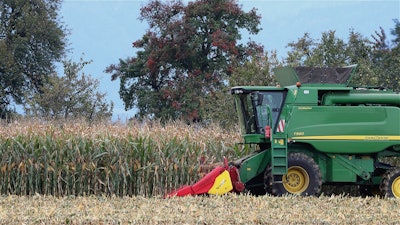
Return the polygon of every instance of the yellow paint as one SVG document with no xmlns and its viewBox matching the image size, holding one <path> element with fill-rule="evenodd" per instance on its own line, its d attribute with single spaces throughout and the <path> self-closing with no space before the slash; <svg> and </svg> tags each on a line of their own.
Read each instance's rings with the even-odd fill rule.
<svg viewBox="0 0 400 225">
<path fill-rule="evenodd" d="M 299 110 L 310 110 L 313 108 L 311 107 L 298 107 Z"/>
<path fill-rule="evenodd" d="M 293 140 L 357 140 L 376 141 L 396 141 L 400 140 L 400 136 L 394 135 L 383 136 L 379 135 L 334 135 L 332 136 L 308 136 L 296 137 L 292 137 Z"/>
<path fill-rule="evenodd" d="M 391 189 L 393 194 L 395 198 L 400 198 L 400 177 L 396 177 L 398 178 L 395 178 L 391 186 Z"/>
<path fill-rule="evenodd" d="M 288 169 L 287 174 L 285 174 L 282 178 L 284 188 L 289 192 L 293 194 L 300 194 L 304 192 L 309 186 L 310 180 L 309 175 L 305 169 L 299 166 L 293 166 L 289 168 Z"/>
<path fill-rule="evenodd" d="M 217 176 L 213 185 L 208 192 L 208 194 L 219 195 L 221 195 L 227 193 L 232 190 L 233 190 L 233 186 L 230 177 L 229 173 L 226 169 L 225 171 L 218 176 Z"/>
<path fill-rule="evenodd" d="M 284 139 L 275 139 L 274 142 L 274 144 L 284 145 Z"/>
</svg>

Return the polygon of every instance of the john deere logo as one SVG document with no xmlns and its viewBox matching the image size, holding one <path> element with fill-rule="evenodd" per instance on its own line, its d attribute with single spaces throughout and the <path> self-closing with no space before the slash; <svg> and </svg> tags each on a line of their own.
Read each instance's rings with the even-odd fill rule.
<svg viewBox="0 0 400 225">
<path fill-rule="evenodd" d="M 284 139 L 275 139 L 274 142 L 275 144 L 284 145 L 285 143 Z"/>
</svg>

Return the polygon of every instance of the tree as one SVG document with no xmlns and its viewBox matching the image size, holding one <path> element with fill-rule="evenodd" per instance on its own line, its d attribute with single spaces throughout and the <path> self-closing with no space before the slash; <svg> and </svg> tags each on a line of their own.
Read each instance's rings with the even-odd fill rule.
<svg viewBox="0 0 400 225">
<path fill-rule="evenodd" d="M 3 119 L 8 112 L 12 111 L 11 106 L 13 103 L 22 104 L 26 101 L 25 96 L 28 96 L 38 90 L 42 85 L 47 76 L 54 72 L 54 62 L 60 61 L 65 52 L 65 30 L 59 23 L 57 13 L 62 0 L 0 0 L 0 115 Z"/>
<path fill-rule="evenodd" d="M 289 52 L 285 62 L 290 66 L 304 66 L 327 67 L 342 67 L 357 64 L 357 76 L 353 78 L 354 85 L 376 85 L 375 73 L 372 69 L 372 64 L 371 60 L 372 54 L 372 46 L 371 42 L 360 34 L 350 29 L 348 42 L 336 37 L 335 31 L 323 32 L 321 36 L 321 40 L 316 40 L 311 38 L 307 32 L 306 34 L 296 42 L 289 43 L 288 45 L 293 50 Z"/>
<path fill-rule="evenodd" d="M 398 20 L 394 20 L 395 26 L 391 33 L 395 38 L 391 41 L 388 40 L 385 32 L 382 28 L 371 36 L 372 40 L 365 37 L 351 29 L 347 42 L 335 37 L 335 31 L 324 32 L 320 41 L 312 39 L 307 32 L 306 34 L 296 42 L 292 42 L 287 45 L 293 49 L 291 50 L 286 58 L 286 64 L 293 66 L 308 66 L 331 67 L 339 67 L 357 64 L 357 74 L 352 80 L 352 85 L 359 86 L 378 86 L 393 89 L 399 91 L 400 87 L 400 24 Z"/>
<path fill-rule="evenodd" d="M 249 60 L 239 67 L 235 69 L 229 79 L 229 85 L 224 87 L 219 91 L 214 93 L 213 96 L 208 96 L 204 99 L 206 107 L 204 107 L 202 114 L 205 121 L 212 121 L 219 124 L 221 127 L 228 128 L 237 124 L 237 115 L 234 108 L 234 100 L 230 92 L 230 88 L 234 86 L 273 86 L 277 84 L 271 70 L 275 67 L 280 66 L 280 63 L 277 58 L 276 52 L 272 51 L 270 54 L 262 52 L 261 48 L 259 53 L 252 55 Z"/>
<path fill-rule="evenodd" d="M 27 115 L 31 116 L 54 119 L 85 119 L 88 121 L 94 121 L 108 119 L 112 116 L 113 103 L 109 104 L 105 102 L 105 95 L 96 91 L 99 84 L 98 80 L 92 79 L 90 75 L 88 76 L 83 73 L 79 74 L 88 62 L 81 60 L 78 64 L 70 61 L 64 61 L 64 76 L 59 77 L 56 73 L 49 77 L 47 81 L 40 87 L 40 91 L 35 94 L 29 99 L 26 109 Z"/>
<path fill-rule="evenodd" d="M 260 52 L 256 55 L 253 55 L 250 60 L 246 62 L 235 70 L 232 75 L 229 79 L 230 86 L 273 86 L 277 84 L 274 77 L 272 74 L 272 69 L 281 65 L 277 57 L 276 51 L 271 51 L 270 55 L 269 53 Z"/>
<path fill-rule="evenodd" d="M 311 38 L 308 33 L 305 33 L 303 37 L 294 42 L 289 43 L 288 47 L 292 47 L 292 51 L 288 52 L 288 55 L 286 59 L 287 64 L 294 66 L 313 66 L 324 67 L 322 66 L 336 67 L 345 66 L 353 62 L 359 51 L 366 51 L 368 57 L 370 53 L 367 46 L 361 44 L 365 43 L 360 34 L 350 31 L 349 39 L 348 43 L 341 39 L 336 37 L 335 31 L 329 31 L 327 32 L 323 32 L 321 36 L 321 40 L 316 40 Z"/>
<path fill-rule="evenodd" d="M 347 50 L 346 54 L 348 58 L 347 63 L 348 65 L 352 65 L 357 64 L 357 73 L 352 79 L 351 83 L 356 86 L 359 85 L 371 85 L 369 86 L 377 85 L 376 73 L 373 68 L 373 64 L 371 60 L 373 56 L 373 47 L 370 40 L 364 37 L 359 33 L 355 32 L 351 29 L 349 36 L 347 44 Z"/>
<path fill-rule="evenodd" d="M 387 37 L 384 30 L 381 28 L 379 32 L 375 32 L 375 35 L 372 35 L 374 42 L 373 60 L 374 68 L 378 80 L 377 82 L 379 86 L 386 87 L 393 89 L 400 92 L 400 24 L 398 20 L 394 20 L 395 28 L 390 33 L 395 37 L 391 42 L 387 40 Z"/>
<path fill-rule="evenodd" d="M 138 109 L 137 117 L 160 118 L 164 120 L 180 118 L 189 121 L 195 121 L 201 119 L 202 109 L 206 107 L 204 99 L 219 91 L 225 86 L 228 78 L 239 64 L 247 60 L 256 45 L 250 44 L 238 44 L 241 37 L 240 31 L 246 30 L 251 34 L 258 34 L 260 18 L 254 9 L 247 13 L 242 10 L 235 0 L 198 0 L 185 5 L 180 1 L 173 1 L 165 3 L 157 0 L 153 0 L 141 9 L 141 21 L 146 20 L 150 27 L 140 40 L 134 42 L 133 47 L 139 49 L 136 57 L 132 57 L 125 60 L 120 60 L 120 64 L 109 66 L 106 71 L 112 74 L 112 79 L 121 78 L 120 95 L 124 102 L 126 110 L 134 107 Z"/>
<path fill-rule="evenodd" d="M 287 65 L 290 66 L 304 66 L 309 59 L 311 58 L 316 44 L 314 39 L 311 38 L 309 33 L 305 33 L 302 38 L 298 38 L 297 42 L 292 42 L 287 45 L 288 48 L 289 46 L 292 50 L 288 52 L 288 54 L 285 60 Z"/>
</svg>

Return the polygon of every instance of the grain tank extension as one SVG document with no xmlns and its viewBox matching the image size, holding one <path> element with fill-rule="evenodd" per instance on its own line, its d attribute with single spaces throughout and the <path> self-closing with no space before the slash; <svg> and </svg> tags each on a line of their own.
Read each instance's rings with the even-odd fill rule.
<svg viewBox="0 0 400 225">
<path fill-rule="evenodd" d="M 381 87 L 355 87 L 349 83 L 355 71 L 355 66 L 342 68 L 283 67 L 274 70 L 280 87 L 264 86 L 244 86 L 234 87 L 230 90 L 234 97 L 244 144 L 254 145 L 258 147 L 254 153 L 215 169 L 195 185 L 183 187 L 168 196 L 179 196 L 201 194 L 221 194 L 231 191 L 241 192 L 246 190 L 255 194 L 263 194 L 268 193 L 279 196 L 287 193 L 303 195 L 320 195 L 322 184 L 353 184 L 358 186 L 362 194 L 372 194 L 378 191 L 385 196 L 400 198 L 400 168 L 380 162 L 385 158 L 400 156 L 400 94 Z M 202 189 L 191 190 L 196 185 L 203 187 Z"/>
</svg>

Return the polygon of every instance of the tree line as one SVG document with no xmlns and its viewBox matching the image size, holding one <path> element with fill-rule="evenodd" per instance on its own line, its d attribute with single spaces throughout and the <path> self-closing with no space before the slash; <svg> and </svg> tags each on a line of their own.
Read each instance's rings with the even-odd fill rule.
<svg viewBox="0 0 400 225">
<path fill-rule="evenodd" d="M 263 46 L 250 40 L 245 44 L 242 39 L 243 32 L 256 36 L 260 30 L 261 17 L 254 8 L 247 12 L 243 10 L 236 0 L 197 0 L 184 3 L 179 0 L 164 1 L 151 0 L 140 9 L 140 20 L 148 23 L 148 28 L 140 39 L 133 41 L 133 47 L 138 50 L 135 56 L 129 57 L 107 67 L 106 71 L 115 82 L 120 82 L 120 97 L 123 101 L 126 110 L 137 109 L 136 119 L 157 119 L 163 121 L 181 119 L 189 123 L 198 122 L 207 123 L 211 121 L 227 126 L 237 123 L 229 93 L 229 88 L 237 85 L 276 85 L 272 69 L 279 66 L 299 66 L 340 67 L 357 64 L 357 75 L 353 80 L 353 86 L 378 86 L 400 91 L 400 22 L 394 19 L 394 28 L 389 31 L 395 39 L 389 40 L 384 29 L 380 28 L 368 38 L 354 30 L 350 30 L 347 39 L 338 38 L 334 30 L 321 33 L 320 39 L 313 39 L 308 32 L 286 46 L 290 49 L 284 58 L 278 59 L 276 50 L 265 50 Z M 98 81 L 81 72 L 87 61 L 73 62 L 65 59 L 68 31 L 58 18 L 58 11 L 62 0 L 0 0 L 0 86 L 0 117 L 14 113 L 13 105 L 22 105 L 26 115 L 51 118 L 74 118 L 83 117 L 90 120 L 101 118 L 109 119 L 112 114 L 112 103 L 105 102 L 105 94 L 97 91 Z M 64 74 L 56 74 L 54 65 L 58 62 L 63 62 Z"/>
<path fill-rule="evenodd" d="M 256 35 L 260 30 L 260 17 L 254 8 L 248 12 L 244 12 L 235 0 L 198 0 L 185 4 L 180 1 L 163 1 L 153 0 L 141 8 L 140 20 L 148 22 L 149 28 L 141 39 L 135 41 L 132 46 L 138 50 L 138 55 L 120 60 L 119 64 L 109 66 L 107 71 L 112 74 L 113 79 L 119 79 L 121 83 L 120 94 L 127 109 L 138 108 L 137 118 L 169 120 L 182 119 L 188 122 L 199 121 L 217 121 L 223 125 L 236 124 L 228 87 L 239 85 L 276 85 L 272 68 L 279 66 L 299 66 L 340 67 L 358 64 L 357 76 L 353 80 L 354 85 L 361 86 L 366 85 L 388 87 L 399 91 L 400 79 L 400 49 L 399 45 L 400 35 L 400 25 L 398 20 L 394 20 L 394 28 L 391 32 L 395 39 L 389 41 L 383 29 L 377 30 L 369 39 L 351 29 L 347 40 L 338 38 L 334 30 L 322 33 L 320 39 L 312 39 L 308 33 L 287 45 L 290 50 L 284 59 L 278 59 L 275 51 L 265 51 L 262 45 L 249 41 L 243 45 L 241 32 L 247 32 L 251 35 Z"/>
</svg>

